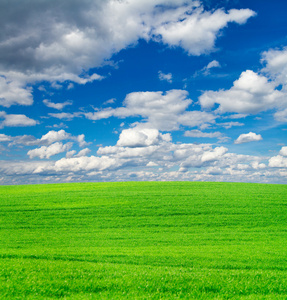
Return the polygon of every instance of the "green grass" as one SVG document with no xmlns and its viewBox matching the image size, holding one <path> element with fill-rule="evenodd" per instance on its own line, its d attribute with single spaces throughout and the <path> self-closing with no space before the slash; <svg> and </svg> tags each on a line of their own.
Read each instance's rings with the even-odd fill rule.
<svg viewBox="0 0 287 300">
<path fill-rule="evenodd" d="M 0 299 L 207 299 L 287 299 L 287 185 L 275 185 L 231 183 L 166 182 L 92 183 L 16 186 L 0 186 Z"/>
</svg>

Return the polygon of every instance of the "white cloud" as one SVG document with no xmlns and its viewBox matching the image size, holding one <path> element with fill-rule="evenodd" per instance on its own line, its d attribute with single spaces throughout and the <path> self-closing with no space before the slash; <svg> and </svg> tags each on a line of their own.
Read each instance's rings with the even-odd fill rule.
<svg viewBox="0 0 287 300">
<path fill-rule="evenodd" d="M 137 128 L 132 128 L 124 130 L 122 132 L 117 143 L 117 146 L 128 147 L 144 147 L 158 144 L 162 141 L 171 141 L 171 137 L 170 134 L 161 134 L 157 129 L 153 129 L 136 127 Z"/>
<path fill-rule="evenodd" d="M 258 169 L 265 169 L 266 167 L 267 166 L 263 163 L 260 163 L 257 161 L 253 162 L 252 161 L 251 166 L 252 168 L 257 170 Z"/>
<path fill-rule="evenodd" d="M 145 127 L 166 131 L 178 129 L 180 125 L 189 126 L 191 127 L 200 126 L 207 123 L 214 123 L 216 117 L 212 114 L 200 111 L 186 111 L 187 107 L 192 103 L 191 99 L 187 98 L 189 92 L 182 90 L 170 90 L 165 93 L 161 92 L 135 92 L 127 95 L 124 101 L 124 106 L 113 109 L 109 108 L 103 110 L 99 110 L 93 113 L 85 113 L 86 118 L 93 120 L 98 120 L 113 116 L 121 118 L 140 116 L 145 123 Z"/>
<path fill-rule="evenodd" d="M 77 136 L 73 136 L 69 133 L 62 129 L 63 130 L 56 131 L 52 130 L 47 133 L 48 134 L 43 135 L 39 141 L 39 144 L 51 145 L 50 144 L 64 140 L 72 140 L 78 142 L 80 147 L 84 147 L 89 144 L 85 140 L 85 135 L 83 134 L 81 134 Z"/>
<path fill-rule="evenodd" d="M 274 114 L 275 119 L 280 122 L 287 122 L 287 107 L 285 110 L 279 111 Z"/>
<path fill-rule="evenodd" d="M 9 107 L 12 105 L 31 105 L 33 102 L 32 90 L 30 87 L 26 87 L 20 84 L 19 82 L 8 80 L 4 77 L 1 76 L 1 68 L 0 70 L 0 105 L 5 107 Z"/>
<path fill-rule="evenodd" d="M 13 104 L 32 105 L 32 98 L 31 89 L 26 85 L 41 81 L 49 81 L 56 87 L 67 80 L 70 88 L 71 82 L 83 84 L 104 78 L 97 74 L 87 75 L 86 71 L 102 65 L 104 61 L 110 59 L 113 54 L 134 44 L 140 39 L 152 40 L 174 46 L 182 47 L 190 54 L 199 55 L 213 50 L 215 41 L 221 30 L 230 22 L 241 24 L 256 13 L 248 9 L 232 10 L 226 12 L 219 10 L 209 12 L 203 10 L 198 1 L 188 0 L 133 0 L 129 1 L 103 0 L 92 1 L 88 0 L 58 1 L 44 0 L 40 2 L 36 0 L 20 3 L 15 0 L 2 2 L 0 16 L 0 26 L 5 35 L 0 36 L 0 75 L 4 75 L 6 78 L 1 77 L 0 90 L 2 104 L 7 107 Z"/>
<path fill-rule="evenodd" d="M 285 146 L 286 147 L 282 147 L 279 153 L 281 156 L 287 157 L 287 147 Z"/>
<path fill-rule="evenodd" d="M 220 63 L 216 60 L 214 60 L 210 62 L 206 67 L 207 71 L 208 70 L 212 68 L 217 68 L 221 67 Z"/>
<path fill-rule="evenodd" d="M 218 34 L 229 22 L 235 22 L 241 24 L 245 23 L 247 19 L 255 15 L 255 13 L 249 9 L 233 10 L 228 11 L 227 13 L 220 9 L 210 12 L 204 11 L 202 7 L 190 6 L 188 11 L 178 10 L 173 16 L 173 20 L 160 24 L 154 31 L 154 33 L 159 35 L 161 40 L 165 43 L 171 46 L 179 46 L 186 50 L 191 55 L 200 55 L 214 50 L 215 41 Z"/>
<path fill-rule="evenodd" d="M 52 169 L 53 170 L 57 172 L 79 172 L 83 171 L 100 170 L 104 170 L 110 168 L 114 168 L 117 166 L 117 162 L 112 158 L 103 156 L 101 157 L 89 156 L 91 157 L 82 156 L 84 157 L 63 158 L 57 161 L 56 162 Z"/>
<path fill-rule="evenodd" d="M 217 160 L 225 154 L 228 150 L 227 148 L 220 146 L 222 147 L 216 147 L 214 150 L 203 153 L 202 158 L 201 156 L 201 161 L 204 162 L 214 161 Z"/>
<path fill-rule="evenodd" d="M 287 168 L 287 157 L 284 157 L 280 155 L 276 155 L 278 156 L 275 156 L 271 158 L 270 157 L 269 163 L 269 167 L 276 168 Z"/>
<path fill-rule="evenodd" d="M 70 150 L 72 151 L 68 151 L 66 154 L 66 158 L 70 158 L 74 156 L 76 153 L 76 151 L 74 150 Z"/>
<path fill-rule="evenodd" d="M 244 123 L 236 122 L 224 122 L 222 123 L 218 123 L 215 125 L 220 126 L 221 126 L 225 128 L 225 129 L 229 129 L 234 126 L 242 126 L 246 125 Z"/>
<path fill-rule="evenodd" d="M 112 98 L 108 100 L 103 103 L 103 105 L 114 104 L 116 102 L 116 98 Z"/>
<path fill-rule="evenodd" d="M 202 71 L 204 74 L 205 75 L 209 75 L 210 73 L 210 69 L 215 68 L 219 68 L 221 67 L 220 63 L 216 60 L 211 61 L 207 66 L 205 66 L 202 70 Z"/>
<path fill-rule="evenodd" d="M 278 84 L 284 84 L 286 87 L 287 77 L 287 47 L 286 47 L 281 50 L 277 49 L 271 49 L 267 51 L 265 51 L 262 55 L 262 63 L 266 63 L 266 67 L 262 70 L 271 76 Z"/>
<path fill-rule="evenodd" d="M 39 140 L 34 137 L 35 136 L 29 135 L 25 135 L 21 136 L 17 136 L 11 137 L 11 144 L 10 142 L 8 146 L 11 147 L 15 145 L 19 145 L 32 146 L 39 145 Z"/>
<path fill-rule="evenodd" d="M 34 126 L 39 123 L 38 122 L 22 114 L 7 114 L 3 111 L 1 111 L 0 114 L 0 118 L 4 118 L 4 119 L 0 124 L 0 128 L 7 127 L 23 127 Z"/>
<path fill-rule="evenodd" d="M 168 81 L 166 82 L 172 83 L 172 75 L 173 74 L 169 73 L 166 74 L 161 71 L 158 72 L 159 78 L 162 82 L 163 81 Z"/>
<path fill-rule="evenodd" d="M 281 155 L 285 153 L 284 146 L 278 160 L 271 158 L 268 166 L 261 161 L 267 158 L 229 153 L 226 147 L 218 147 L 214 148 L 209 144 L 175 144 L 170 141 L 161 140 L 153 145 L 138 147 L 117 146 L 100 147 L 96 156 L 86 156 L 88 150 L 85 149 L 81 152 L 84 156 L 75 157 L 76 151 L 67 151 L 66 157 L 56 161 L 30 162 L 0 162 L 0 173 L 5 182 L 11 182 L 11 176 L 14 183 L 21 182 L 22 177 L 18 177 L 24 174 L 28 182 L 36 182 L 39 175 L 51 182 L 64 181 L 70 176 L 77 176 L 72 180 L 88 180 L 107 181 L 138 180 L 202 180 L 223 181 L 282 182 L 287 175 L 285 157 Z M 32 150 L 28 153 L 32 156 L 45 158 L 62 150 L 63 143 L 56 142 L 51 145 Z M 60 144 L 52 150 L 54 144 Z"/>
<path fill-rule="evenodd" d="M 68 151 L 72 146 L 72 143 L 62 144 L 64 143 L 57 142 L 55 143 L 54 143 L 49 146 L 42 146 L 42 147 L 31 150 L 29 150 L 27 154 L 29 155 L 30 159 L 37 157 L 38 157 L 41 159 L 47 158 L 48 159 L 52 156 L 60 153 Z"/>
<path fill-rule="evenodd" d="M 260 134 L 252 133 L 254 132 L 250 132 L 247 134 L 241 134 L 234 142 L 234 144 L 239 144 L 262 140 L 262 136 Z"/>
<path fill-rule="evenodd" d="M 85 135 L 83 134 L 77 135 L 79 136 L 74 136 L 64 130 L 61 130 L 57 131 L 51 130 L 40 138 L 41 139 L 38 139 L 31 135 L 15 136 L 10 136 L 0 135 L 0 141 L 1 143 L 1 138 L 2 136 L 2 141 L 9 141 L 11 142 L 7 145 L 10 147 L 19 145 L 20 147 L 25 146 L 49 146 L 54 143 L 66 140 L 74 141 L 78 143 L 80 147 L 84 147 L 89 144 L 85 140 Z M 71 144 L 70 142 L 69 145 Z"/>
<path fill-rule="evenodd" d="M 244 118 L 248 116 L 247 114 L 235 114 L 227 116 L 223 117 L 226 119 L 237 119 Z"/>
<path fill-rule="evenodd" d="M 5 135 L 7 134 L 0 134 L 0 142 L 5 142 L 13 140 L 12 139 L 12 137 L 10 136 Z"/>
<path fill-rule="evenodd" d="M 48 115 L 52 117 L 57 118 L 63 120 L 61 119 L 71 120 L 76 117 L 79 117 L 80 115 L 80 113 L 67 113 L 61 112 L 63 113 L 49 113 Z"/>
<path fill-rule="evenodd" d="M 210 91 L 204 92 L 199 98 L 200 103 L 203 108 L 212 108 L 215 103 L 220 104 L 218 111 L 222 113 L 228 112 L 247 113 L 256 113 L 277 107 L 282 101 L 284 94 L 280 91 L 276 90 L 276 85 L 274 82 L 270 81 L 264 76 L 258 74 L 250 70 L 247 70 L 241 74 L 240 78 L 234 82 L 233 86 L 230 90 Z"/>
<path fill-rule="evenodd" d="M 210 133 L 199 131 L 201 130 L 189 130 L 191 131 L 186 131 L 184 134 L 184 136 L 188 137 L 205 138 L 222 138 L 223 136 L 224 135 L 220 132 L 210 132 Z"/>
<path fill-rule="evenodd" d="M 58 142 L 64 140 L 70 139 L 71 138 L 71 134 L 67 133 L 64 129 L 57 131 L 52 130 L 50 131 L 46 134 L 41 137 L 40 141 L 41 141 L 48 144 L 49 145 L 53 143 Z"/>
<path fill-rule="evenodd" d="M 88 154 L 92 151 L 88 148 L 85 148 L 80 151 L 78 153 L 75 157 L 78 157 L 87 156 L 87 154 Z"/>
<path fill-rule="evenodd" d="M 65 106 L 70 105 L 72 105 L 73 102 L 71 101 L 66 101 L 62 103 L 54 103 L 47 99 L 43 100 L 43 103 L 48 107 L 53 108 L 58 110 L 62 110 Z"/>
<path fill-rule="evenodd" d="M 90 144 L 91 143 L 87 143 L 85 140 L 85 135 L 83 134 L 81 134 L 76 137 L 75 138 L 75 139 L 79 144 L 80 147 L 84 147 Z"/>
</svg>

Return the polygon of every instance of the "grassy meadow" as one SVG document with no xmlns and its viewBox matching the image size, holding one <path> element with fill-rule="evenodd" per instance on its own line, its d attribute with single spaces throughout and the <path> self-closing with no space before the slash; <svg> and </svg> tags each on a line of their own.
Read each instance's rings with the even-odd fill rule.
<svg viewBox="0 0 287 300">
<path fill-rule="evenodd" d="M 287 185 L 231 183 L 175 182 L 126 182 L 122 183 L 91 183 L 9 186 L 0 186 L 0 299 L 270 299 L 287 299 Z"/>
</svg>

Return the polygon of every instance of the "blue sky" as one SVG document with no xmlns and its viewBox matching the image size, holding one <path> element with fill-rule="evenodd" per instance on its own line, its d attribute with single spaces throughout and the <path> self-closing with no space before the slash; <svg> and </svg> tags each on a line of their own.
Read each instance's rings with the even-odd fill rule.
<svg viewBox="0 0 287 300">
<path fill-rule="evenodd" d="M 21 184 L 89 181 L 170 180 L 287 183 L 287 3 L 283 1 L 247 0 L 198 1 L 194 0 L 51 0 L 11 1 L 0 0 L 0 167 L 0 184 Z"/>
</svg>

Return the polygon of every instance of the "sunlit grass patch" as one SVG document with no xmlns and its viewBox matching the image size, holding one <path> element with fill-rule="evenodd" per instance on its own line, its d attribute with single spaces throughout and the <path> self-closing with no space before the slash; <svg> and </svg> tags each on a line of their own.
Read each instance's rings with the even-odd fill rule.
<svg viewBox="0 0 287 300">
<path fill-rule="evenodd" d="M 0 187 L 0 227 L 1 231 L 0 250 L 0 299 L 209 299 L 287 299 L 287 293 L 287 229 L 287 185 L 275 185 L 222 183 L 150 182 L 139 183 L 93 183 Z"/>
</svg>

